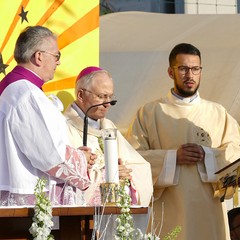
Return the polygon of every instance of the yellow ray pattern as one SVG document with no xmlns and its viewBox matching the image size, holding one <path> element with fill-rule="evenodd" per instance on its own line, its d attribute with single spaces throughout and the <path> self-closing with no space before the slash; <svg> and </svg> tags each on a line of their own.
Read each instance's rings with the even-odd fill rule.
<svg viewBox="0 0 240 240">
<path fill-rule="evenodd" d="M 16 65 L 13 56 L 14 45 L 19 34 L 26 26 L 42 25 L 48 27 L 58 35 L 58 44 L 62 55 L 61 60 L 61 65 L 57 68 L 54 79 L 43 86 L 43 90 L 48 94 L 53 93 L 57 95 L 63 102 L 65 107 L 73 100 L 75 80 L 80 70 L 87 66 L 94 65 L 99 66 L 99 0 L 16 0 L 12 1 L 0 1 L 0 11 L 2 20 L 0 23 L 1 32 L 0 39 L 0 53 L 3 59 L 3 64 L 9 65 L 5 70 L 6 75 Z M 26 15 L 26 20 L 19 15 L 23 10 Z M 4 73 L 0 71 L 0 79 L 4 78 Z"/>
</svg>

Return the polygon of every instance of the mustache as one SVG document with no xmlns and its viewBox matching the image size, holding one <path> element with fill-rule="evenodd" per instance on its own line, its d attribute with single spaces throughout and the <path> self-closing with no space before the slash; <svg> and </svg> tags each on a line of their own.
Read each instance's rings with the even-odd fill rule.
<svg viewBox="0 0 240 240">
<path fill-rule="evenodd" d="M 182 82 L 184 83 L 195 83 L 197 82 L 193 79 L 187 79 Z"/>
</svg>

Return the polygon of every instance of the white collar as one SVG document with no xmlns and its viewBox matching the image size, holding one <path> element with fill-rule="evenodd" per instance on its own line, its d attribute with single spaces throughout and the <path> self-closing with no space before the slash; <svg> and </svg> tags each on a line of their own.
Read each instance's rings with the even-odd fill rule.
<svg viewBox="0 0 240 240">
<path fill-rule="evenodd" d="M 196 99 L 197 101 L 199 97 L 200 97 L 198 92 L 196 92 L 193 96 L 186 98 L 185 98 L 181 96 L 180 96 L 174 92 L 173 87 L 171 90 L 171 94 L 178 99 L 185 103 L 194 103 Z"/>
</svg>

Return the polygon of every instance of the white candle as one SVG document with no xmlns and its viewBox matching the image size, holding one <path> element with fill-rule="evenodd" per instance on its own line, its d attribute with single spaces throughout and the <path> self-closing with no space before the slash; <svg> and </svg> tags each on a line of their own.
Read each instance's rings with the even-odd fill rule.
<svg viewBox="0 0 240 240">
<path fill-rule="evenodd" d="M 106 129 L 107 132 L 104 133 L 104 150 L 105 170 L 105 174 L 106 182 L 113 183 L 119 183 L 118 161 L 118 150 L 116 134 L 117 129 Z"/>
</svg>

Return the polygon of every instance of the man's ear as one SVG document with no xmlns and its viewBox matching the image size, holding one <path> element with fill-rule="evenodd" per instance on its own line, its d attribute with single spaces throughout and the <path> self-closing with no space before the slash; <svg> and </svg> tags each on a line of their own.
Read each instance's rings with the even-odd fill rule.
<svg viewBox="0 0 240 240">
<path fill-rule="evenodd" d="M 168 74 L 170 78 L 174 79 L 174 75 L 173 68 L 169 67 L 168 68 Z"/>
<path fill-rule="evenodd" d="M 79 91 L 77 93 L 77 97 L 78 101 L 82 102 L 83 100 L 83 92 L 85 92 L 81 89 L 79 89 Z"/>
<path fill-rule="evenodd" d="M 38 66 L 40 66 L 42 63 L 42 53 L 40 51 L 36 51 L 38 52 L 34 52 L 36 53 L 33 55 L 31 59 L 35 65 L 36 64 Z"/>
</svg>

